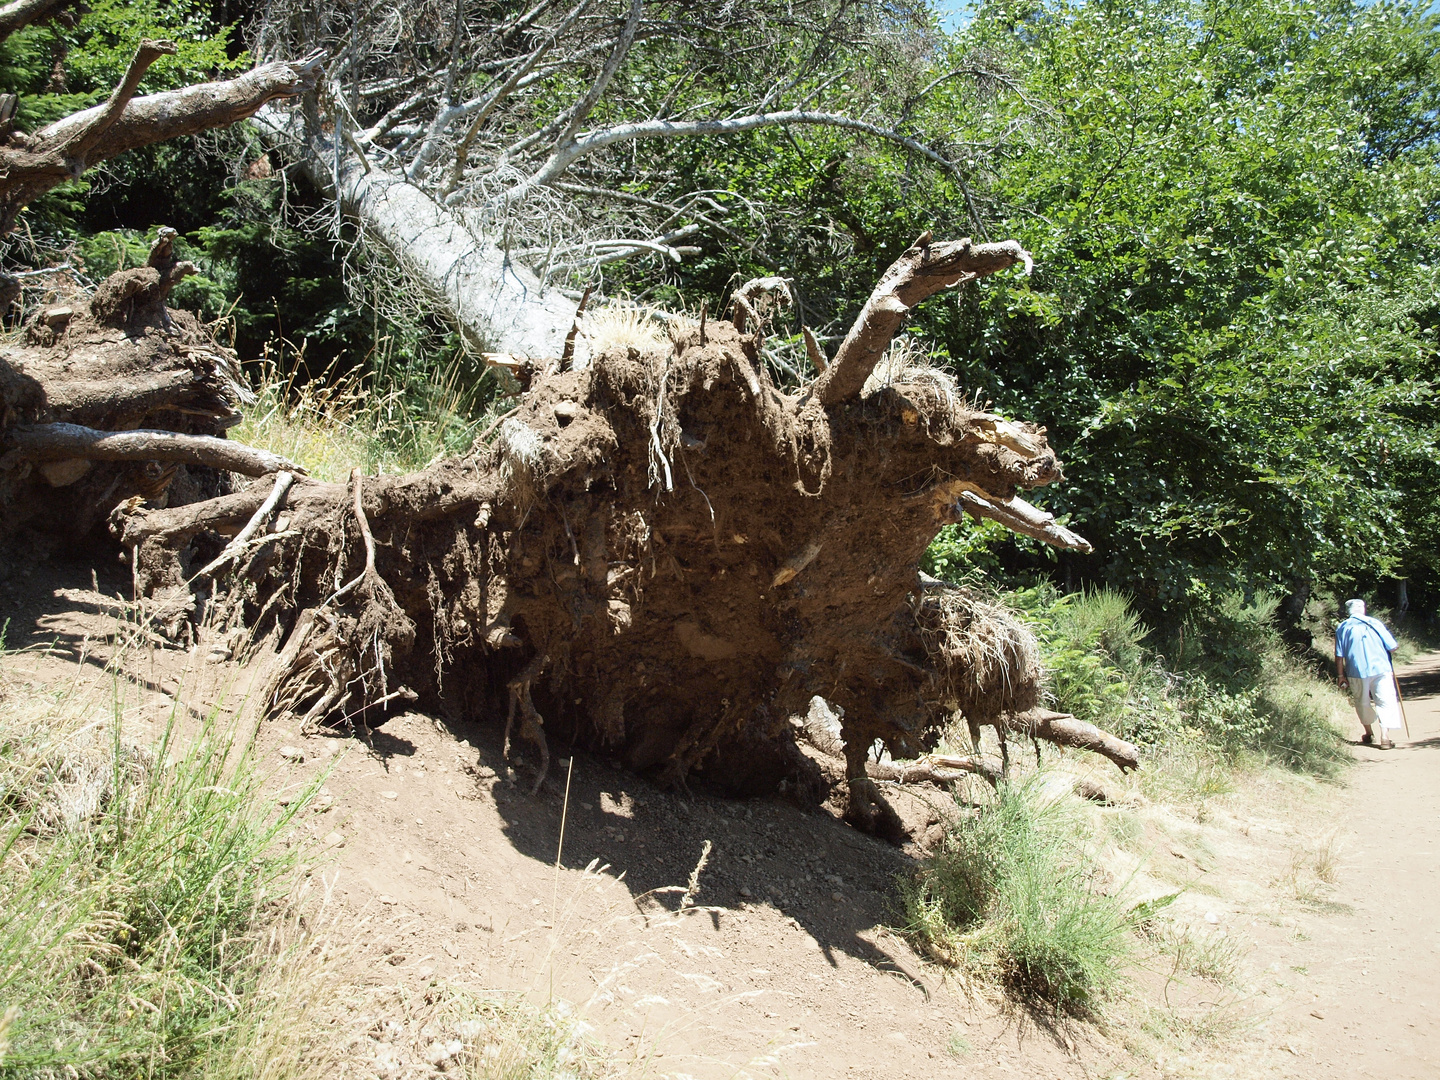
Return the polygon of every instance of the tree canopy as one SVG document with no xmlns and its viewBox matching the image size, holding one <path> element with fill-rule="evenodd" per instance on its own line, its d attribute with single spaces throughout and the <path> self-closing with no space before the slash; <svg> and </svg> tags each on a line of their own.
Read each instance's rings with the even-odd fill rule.
<svg viewBox="0 0 1440 1080">
<path fill-rule="evenodd" d="M 993 193 L 996 216 L 1030 245 L 1040 269 L 1032 280 L 971 304 L 949 339 L 983 365 L 997 392 L 1043 413 L 1075 479 L 1055 496 L 1104 553 L 1087 572 L 1166 604 L 1200 584 L 1265 584 L 1292 592 L 1315 580 L 1423 575 L 1437 545 L 1430 514 L 1415 514 L 1435 464 L 1436 174 L 1437 36 L 1435 18 L 1409 5 L 1322 3 L 1220 5 L 1164 2 L 1138 5 L 985 5 L 959 40 L 1000 54 L 1020 72 L 1037 109 L 1010 98 L 994 111 L 991 127 L 1028 114 L 1027 145 L 999 170 Z"/>
</svg>

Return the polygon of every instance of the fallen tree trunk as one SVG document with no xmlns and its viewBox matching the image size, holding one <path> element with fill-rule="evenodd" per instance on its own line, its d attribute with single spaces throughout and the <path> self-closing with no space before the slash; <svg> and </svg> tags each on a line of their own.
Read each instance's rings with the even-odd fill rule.
<svg viewBox="0 0 1440 1080">
<path fill-rule="evenodd" d="M 326 155 L 316 150 L 305 157 L 306 175 L 322 192 L 338 201 L 344 212 L 362 224 L 366 237 L 377 242 L 435 296 L 460 332 L 479 350 L 535 358 L 560 357 L 575 314 L 575 303 L 556 287 L 544 288 L 538 276 L 523 264 L 510 258 L 495 239 L 473 231 L 459 211 L 445 206 L 404 177 L 347 154 L 338 170 L 332 169 Z"/>
<path fill-rule="evenodd" d="M 142 590 L 158 593 L 214 571 L 218 584 L 197 597 L 196 620 L 224 635 L 241 625 L 279 646 L 268 662 L 264 700 L 303 722 L 378 721 L 391 701 L 416 698 L 453 716 L 492 717 L 538 748 L 543 768 L 554 736 L 593 747 L 672 785 L 697 779 L 729 793 L 824 790 L 818 768 L 797 749 L 788 719 L 818 693 L 842 708 L 841 740 L 856 821 L 871 823 L 878 799 L 865 760 L 878 739 L 899 759 L 923 754 L 960 708 L 971 720 L 999 724 L 1038 705 L 1038 670 L 1029 632 L 979 597 L 918 575 L 918 560 L 940 527 L 955 518 L 957 483 L 999 506 L 1060 477 L 1059 465 L 1036 428 L 1016 423 L 999 439 L 995 417 L 969 408 L 942 374 L 931 370 L 828 406 L 811 389 L 782 394 L 758 363 L 759 338 L 725 322 L 678 322 L 656 347 L 603 349 L 580 371 L 537 362 L 520 405 L 472 453 L 406 476 L 353 477 L 343 486 L 298 477 L 280 496 L 266 478 L 242 492 L 195 505 L 156 510 L 122 503 L 112 523 Z M 980 245 L 924 244 L 904 254 L 911 268 L 943 256 L 946 272 L 929 278 L 939 290 L 968 257 L 989 271 L 1004 263 Z M 933 760 L 936 778 L 987 763 Z M 257 538 L 230 550 L 224 540 L 244 530 Z M 1069 732 L 1052 718 L 1036 734 Z"/>
</svg>

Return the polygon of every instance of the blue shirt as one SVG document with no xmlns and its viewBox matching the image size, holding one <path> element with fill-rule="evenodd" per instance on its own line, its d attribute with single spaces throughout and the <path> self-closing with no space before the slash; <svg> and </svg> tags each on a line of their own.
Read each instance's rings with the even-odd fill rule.
<svg viewBox="0 0 1440 1080">
<path fill-rule="evenodd" d="M 1345 659 L 1346 676 L 1350 678 L 1365 678 L 1389 673 L 1391 669 L 1389 654 L 1397 648 L 1397 643 L 1381 622 L 1368 616 L 1353 616 L 1341 622 L 1336 631 L 1336 657 Z"/>
</svg>

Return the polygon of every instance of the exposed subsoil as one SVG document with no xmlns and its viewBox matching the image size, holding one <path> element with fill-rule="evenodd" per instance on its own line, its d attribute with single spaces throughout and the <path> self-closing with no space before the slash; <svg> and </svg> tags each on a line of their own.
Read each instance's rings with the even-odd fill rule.
<svg viewBox="0 0 1440 1080">
<path fill-rule="evenodd" d="M 665 792 L 601 759 L 556 745 L 549 781 L 532 797 L 533 762 L 503 762 L 499 746 L 505 716 L 465 723 L 410 712 L 361 739 L 264 723 L 258 745 L 276 790 L 297 790 L 325 770 L 323 796 L 301 819 L 333 924 L 354 927 L 343 976 L 371 990 L 371 1006 L 348 1018 L 358 1075 L 432 1076 L 419 1031 L 386 1025 L 386 1002 L 422 1000 L 430 987 L 446 983 L 570 1002 L 619 1060 L 656 1077 L 1435 1076 L 1440 1034 L 1429 1009 L 1439 999 L 1440 893 L 1435 888 L 1440 791 L 1432 757 L 1440 744 L 1440 708 L 1419 694 L 1440 684 L 1440 657 L 1408 684 L 1413 740 L 1388 756 L 1362 749 L 1349 787 L 1239 793 L 1199 819 L 1156 807 L 1094 812 L 1141 814 L 1155 850 L 1134 878 L 1136 888 L 1188 886 L 1172 909 L 1178 921 L 1230 935 L 1244 951 L 1239 972 L 1227 986 L 1169 973 L 1158 960 L 1140 974 L 1141 996 L 1206 1018 L 1208 1038 L 1154 1036 L 1129 1023 L 1056 1023 L 966 990 L 894 935 L 893 882 L 921 852 L 868 837 L 838 821 L 834 807 L 807 810 L 777 799 L 738 800 Z M 89 565 L 46 562 L 0 567 L 0 617 L 9 624 L 4 675 L 13 689 L 105 680 L 117 620 L 95 601 Z M 120 664 L 134 690 L 124 721 L 138 740 L 158 731 L 174 707 L 241 706 L 252 672 L 209 658 L 198 650 L 133 649 Z M 1299 895 L 1281 882 L 1295 857 L 1338 829 L 1342 856 L 1337 884 Z M 946 797 L 923 788 L 896 801 L 913 834 L 920 835 Z M 673 914 L 680 894 L 650 891 L 685 884 L 707 840 L 714 845 L 691 911 Z M 118 566 L 93 579 L 102 594 L 128 594 L 129 575 Z M 281 747 L 301 750 L 303 762 L 282 757 Z"/>
</svg>

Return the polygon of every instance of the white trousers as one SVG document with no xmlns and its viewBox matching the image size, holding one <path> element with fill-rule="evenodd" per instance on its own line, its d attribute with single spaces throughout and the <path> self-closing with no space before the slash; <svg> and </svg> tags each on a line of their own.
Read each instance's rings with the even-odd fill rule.
<svg viewBox="0 0 1440 1080">
<path fill-rule="evenodd" d="M 1385 729 L 1398 729 L 1403 726 L 1394 680 L 1390 672 L 1379 675 L 1363 678 L 1349 677 L 1349 684 L 1356 711 L 1362 724 L 1368 727 L 1378 722 Z"/>
</svg>

